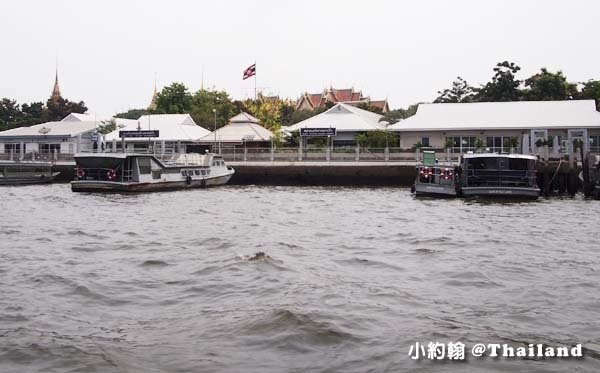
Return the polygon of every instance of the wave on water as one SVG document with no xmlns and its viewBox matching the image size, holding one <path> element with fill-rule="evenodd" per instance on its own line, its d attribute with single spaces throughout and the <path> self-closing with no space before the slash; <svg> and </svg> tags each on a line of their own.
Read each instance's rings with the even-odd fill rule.
<svg viewBox="0 0 600 373">
<path fill-rule="evenodd" d="M 152 260 L 147 260 L 142 263 L 141 264 L 142 267 L 165 267 L 170 265 L 166 262 L 161 260 L 154 260 L 150 259 Z"/>
<path fill-rule="evenodd" d="M 301 313 L 285 309 L 273 311 L 273 312 L 260 319 L 251 321 L 241 328 L 240 334 L 246 336 L 260 336 L 262 343 L 281 348 L 289 348 L 305 350 L 311 350 L 316 346 L 322 346 L 339 345 L 347 343 L 357 343 L 362 339 L 343 330 L 338 326 L 330 322 L 324 321 L 318 321 L 318 315 L 311 316 Z"/>
</svg>

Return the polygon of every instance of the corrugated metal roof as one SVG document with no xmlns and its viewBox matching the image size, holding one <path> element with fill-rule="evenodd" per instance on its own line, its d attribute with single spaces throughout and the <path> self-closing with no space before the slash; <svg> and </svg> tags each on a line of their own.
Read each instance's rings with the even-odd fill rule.
<svg viewBox="0 0 600 373">
<path fill-rule="evenodd" d="M 80 122 L 85 121 L 92 122 L 96 122 L 100 125 L 103 125 L 107 123 L 113 119 L 117 125 L 126 125 L 132 123 L 137 124 L 137 120 L 128 119 L 97 115 L 93 114 L 88 114 L 72 113 L 67 116 L 60 121 L 63 122 Z"/>
<path fill-rule="evenodd" d="M 253 116 L 248 113 L 244 112 L 241 113 L 233 117 L 228 121 L 231 123 L 249 123 L 247 122 L 254 123 L 259 123 L 259 120 Z"/>
<path fill-rule="evenodd" d="M 157 141 L 195 141 L 206 135 L 210 132 L 204 128 L 195 124 L 195 123 L 189 114 L 160 114 L 158 115 L 145 115 L 140 117 L 138 121 L 133 121 L 120 125 L 118 129 L 106 135 L 106 141 L 119 140 L 119 131 L 134 131 L 138 129 L 138 123 L 139 121 L 139 128 L 143 130 L 159 130 L 159 137 L 154 139 Z M 139 139 L 130 139 L 130 141 L 142 141 Z"/>
<path fill-rule="evenodd" d="M 600 127 L 600 114 L 596 110 L 594 100 L 571 100 L 567 101 L 529 101 L 507 102 L 459 103 L 419 104 L 416 114 L 387 128 L 398 131 L 468 130 L 493 129 L 580 128 Z"/>
<path fill-rule="evenodd" d="M 19 137 L 42 136 L 56 136 L 73 137 L 93 130 L 97 127 L 97 122 L 82 121 L 84 122 L 76 121 L 68 121 L 66 122 L 48 122 L 28 127 L 24 127 L 16 128 L 0 132 L 0 137 Z"/>
<path fill-rule="evenodd" d="M 265 128 L 255 123 L 247 122 L 238 122 L 234 123 L 231 123 L 221 128 L 217 129 L 216 134 L 216 140 L 222 142 L 242 142 L 243 140 L 250 141 L 269 141 L 273 135 L 273 133 Z M 201 142 L 214 142 L 215 136 L 215 132 L 213 132 L 200 139 Z"/>
<path fill-rule="evenodd" d="M 378 121 L 383 116 L 347 104 L 339 103 L 328 110 L 322 113 L 312 117 L 288 127 L 286 131 L 296 131 L 302 128 L 336 128 L 337 131 L 347 132 L 354 131 L 361 131 L 384 130 L 386 126 Z"/>
</svg>

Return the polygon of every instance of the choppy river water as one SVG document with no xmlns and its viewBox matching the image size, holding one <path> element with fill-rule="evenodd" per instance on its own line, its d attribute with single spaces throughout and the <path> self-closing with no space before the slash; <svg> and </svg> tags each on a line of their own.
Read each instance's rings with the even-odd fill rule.
<svg viewBox="0 0 600 373">
<path fill-rule="evenodd" d="M 600 315 L 599 202 L 577 198 L 511 203 L 453 200 L 414 199 L 406 189 L 225 186 L 213 189 L 131 195 L 73 194 L 68 184 L 0 188 L 0 372 L 238 372 L 499 371 L 590 372 L 600 370 Z M 542 359 L 472 358 L 462 362 L 411 359 L 409 346 L 432 341 L 474 343 L 544 344 L 552 346 L 583 344 L 584 359 Z M 265 258 L 251 256 L 264 251 Z"/>
</svg>

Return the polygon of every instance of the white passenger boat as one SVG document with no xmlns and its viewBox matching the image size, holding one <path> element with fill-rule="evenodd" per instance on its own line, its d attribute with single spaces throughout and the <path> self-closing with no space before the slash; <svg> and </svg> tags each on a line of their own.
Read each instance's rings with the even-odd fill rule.
<svg viewBox="0 0 600 373">
<path fill-rule="evenodd" d="M 233 168 L 227 166 L 221 156 L 210 153 L 204 154 L 182 154 L 169 161 L 161 160 L 151 154 L 101 153 L 83 153 L 75 155 L 76 166 L 75 173 L 75 180 L 71 182 L 72 191 L 76 192 L 135 191 L 152 191 L 216 186 L 226 184 L 231 178 L 235 172 Z"/>
<path fill-rule="evenodd" d="M 538 198 L 540 191 L 537 184 L 537 172 L 536 168 L 537 158 L 531 155 L 515 154 L 485 154 L 466 154 L 462 156 L 460 168 L 461 175 L 460 180 L 460 192 L 463 197 L 480 196 L 492 197 L 494 196 L 507 197 Z"/>
<path fill-rule="evenodd" d="M 53 163 L 49 162 L 27 161 L 0 161 L 0 185 L 21 185 L 40 184 L 51 183 L 61 172 L 52 172 Z"/>
<path fill-rule="evenodd" d="M 438 163 L 436 159 L 434 151 L 423 151 L 423 162 L 416 166 L 417 175 L 414 183 L 412 187 L 412 191 L 417 196 L 452 197 L 456 197 L 458 193 L 457 174 L 457 165 L 450 163 Z"/>
</svg>

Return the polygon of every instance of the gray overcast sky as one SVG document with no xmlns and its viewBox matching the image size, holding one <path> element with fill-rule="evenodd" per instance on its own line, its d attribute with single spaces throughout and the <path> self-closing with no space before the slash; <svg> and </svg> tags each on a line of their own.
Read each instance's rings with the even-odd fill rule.
<svg viewBox="0 0 600 373">
<path fill-rule="evenodd" d="M 2 36 L 2 52 L 0 60 L 0 96 L 16 99 L 20 102 L 45 101 L 51 93 L 57 54 L 61 90 L 65 98 L 85 101 L 91 113 L 107 114 L 147 106 L 151 97 L 155 72 L 160 87 L 174 81 L 181 81 L 193 91 L 200 88 L 203 66 L 205 86 L 227 90 L 235 99 L 253 95 L 253 79 L 242 81 L 242 70 L 257 60 L 257 85 L 283 97 L 297 98 L 304 91 L 317 92 L 330 85 L 340 88 L 353 86 L 376 99 L 388 97 L 392 109 L 421 101 L 431 101 L 459 75 L 472 84 L 484 83 L 491 78 L 493 65 L 502 60 L 514 61 L 523 68 L 521 77 L 527 77 L 542 67 L 562 70 L 572 82 L 600 78 L 600 1 L 589 0 L 539 1 L 444 1 L 284 1 L 280 0 L 206 1 L 33 1 L 1 0 L 0 5 L 0 32 Z"/>
</svg>

